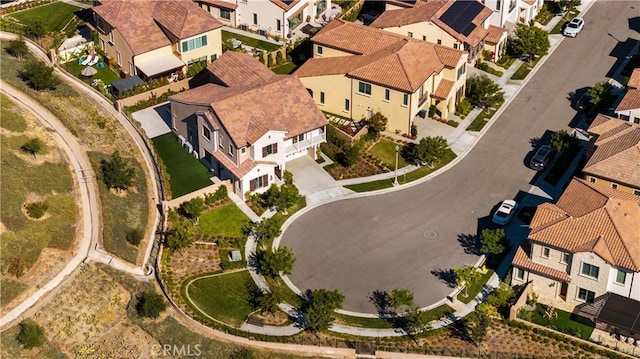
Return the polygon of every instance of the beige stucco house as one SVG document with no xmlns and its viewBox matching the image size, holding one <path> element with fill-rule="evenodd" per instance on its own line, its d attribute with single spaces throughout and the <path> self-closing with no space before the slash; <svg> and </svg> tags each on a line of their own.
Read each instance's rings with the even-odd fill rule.
<svg viewBox="0 0 640 359">
<path fill-rule="evenodd" d="M 312 38 L 314 55 L 294 73 L 309 91 L 320 108 L 324 111 L 359 120 L 379 111 L 388 118 L 387 130 L 409 133 L 414 118 L 421 109 L 428 109 L 430 105 L 435 105 L 445 120 L 464 96 L 466 76 L 466 53 L 461 51 L 366 26 L 340 20 L 333 20 Z"/>
<path fill-rule="evenodd" d="M 189 64 L 203 61 L 209 63 L 222 54 L 221 23 L 210 16 L 190 0 L 161 1 L 157 0 L 124 0 L 122 1 L 99 1 L 93 8 L 93 23 L 98 32 L 99 42 L 98 46 L 109 56 L 111 64 L 117 64 L 124 76 L 138 75 L 144 79 L 166 76 L 175 71 L 185 71 Z"/>
<path fill-rule="evenodd" d="M 469 62 L 475 62 L 484 50 L 500 55 L 504 50 L 507 38 L 507 30 L 501 27 L 490 25 L 488 20 L 493 11 L 478 1 L 462 1 L 440 0 L 424 1 L 418 0 L 412 6 L 402 7 L 396 2 L 387 3 L 387 10 L 380 15 L 370 26 L 420 40 L 427 41 L 452 48 L 467 51 Z M 485 40 L 491 31 L 491 43 Z"/>
<path fill-rule="evenodd" d="M 296 76 L 286 75 L 277 75 L 248 54 L 228 51 L 207 67 L 211 83 L 171 96 L 170 101 L 172 128 L 185 148 L 203 161 L 219 179 L 231 181 L 235 193 L 242 197 L 248 192 L 263 193 L 272 183 L 280 183 L 288 161 L 303 156 L 315 157 L 320 144 L 326 141 L 325 128 L 327 120 Z"/>
<path fill-rule="evenodd" d="M 614 293 L 636 301 L 640 299 L 640 197 L 594 184 L 580 179 L 573 179 L 556 204 L 546 203 L 538 206 L 530 225 L 530 233 L 525 244 L 518 248 L 512 263 L 512 285 L 530 282 L 541 301 L 572 312 L 575 307 L 589 309 L 596 302 L 600 303 L 607 293 Z M 597 310 L 590 313 L 597 315 Z"/>
<path fill-rule="evenodd" d="M 615 113 L 618 118 L 638 124 L 640 124 L 640 68 L 636 68 L 632 73 L 627 83 L 626 92 L 622 99 L 615 109 Z"/>
<path fill-rule="evenodd" d="M 599 114 L 594 120 L 588 129 L 590 139 L 587 151 L 588 158 L 583 170 L 585 180 L 591 183 L 640 196 L 640 125 L 632 123 L 628 121 Z"/>
</svg>

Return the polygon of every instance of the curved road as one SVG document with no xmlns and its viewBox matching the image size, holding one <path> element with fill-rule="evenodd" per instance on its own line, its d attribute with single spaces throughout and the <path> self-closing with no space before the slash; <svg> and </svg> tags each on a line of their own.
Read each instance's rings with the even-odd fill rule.
<svg viewBox="0 0 640 359">
<path fill-rule="evenodd" d="M 406 288 L 414 291 L 416 305 L 427 306 L 444 298 L 452 291 L 434 272 L 476 262 L 478 256 L 466 254 L 458 239 L 468 235 L 472 236 L 488 226 L 492 209 L 504 198 L 522 197 L 537 179 L 536 173 L 524 165 L 532 149 L 530 140 L 549 135 L 552 130 L 566 129 L 576 112 L 570 108 L 567 96 L 572 92 L 605 79 L 619 59 L 613 56 L 627 56 L 634 44 L 626 38 L 639 38 L 637 21 L 626 20 L 640 15 L 640 5 L 634 2 L 600 1 L 594 4 L 585 16 L 586 27 L 576 39 L 565 39 L 501 115 L 469 154 L 454 167 L 422 184 L 387 194 L 334 202 L 312 209 L 290 224 L 282 237 L 281 244 L 292 247 L 297 259 L 295 269 L 289 278 L 301 290 L 322 288 L 337 289 L 346 295 L 344 310 L 375 314 L 376 310 L 369 298 L 374 291 L 388 291 L 394 288 Z M 437 232 L 437 239 L 427 239 L 423 234 L 428 230 Z"/>
</svg>

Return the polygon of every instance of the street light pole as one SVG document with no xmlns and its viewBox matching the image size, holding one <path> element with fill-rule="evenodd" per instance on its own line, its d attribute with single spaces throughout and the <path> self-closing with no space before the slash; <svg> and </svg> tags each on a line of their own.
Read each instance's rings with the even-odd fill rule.
<svg viewBox="0 0 640 359">
<path fill-rule="evenodd" d="M 397 186 L 398 184 L 397 176 L 398 164 L 398 159 L 399 147 L 397 144 L 395 147 L 395 168 L 394 182 L 394 186 Z"/>
</svg>

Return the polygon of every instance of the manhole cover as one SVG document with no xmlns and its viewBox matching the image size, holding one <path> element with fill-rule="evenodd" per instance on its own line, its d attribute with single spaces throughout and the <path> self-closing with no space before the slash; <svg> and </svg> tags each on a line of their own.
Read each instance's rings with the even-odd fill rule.
<svg viewBox="0 0 640 359">
<path fill-rule="evenodd" d="M 423 234 L 425 238 L 429 239 L 433 239 L 437 238 L 438 235 L 436 231 L 430 230 L 426 230 Z"/>
</svg>

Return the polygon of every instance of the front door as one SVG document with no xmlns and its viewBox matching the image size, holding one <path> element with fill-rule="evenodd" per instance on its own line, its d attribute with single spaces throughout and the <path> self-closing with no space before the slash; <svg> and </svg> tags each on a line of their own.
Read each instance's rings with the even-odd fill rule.
<svg viewBox="0 0 640 359">
<path fill-rule="evenodd" d="M 566 300 L 568 288 L 568 283 L 564 282 L 561 283 L 560 293 L 560 297 L 564 300 Z"/>
</svg>

